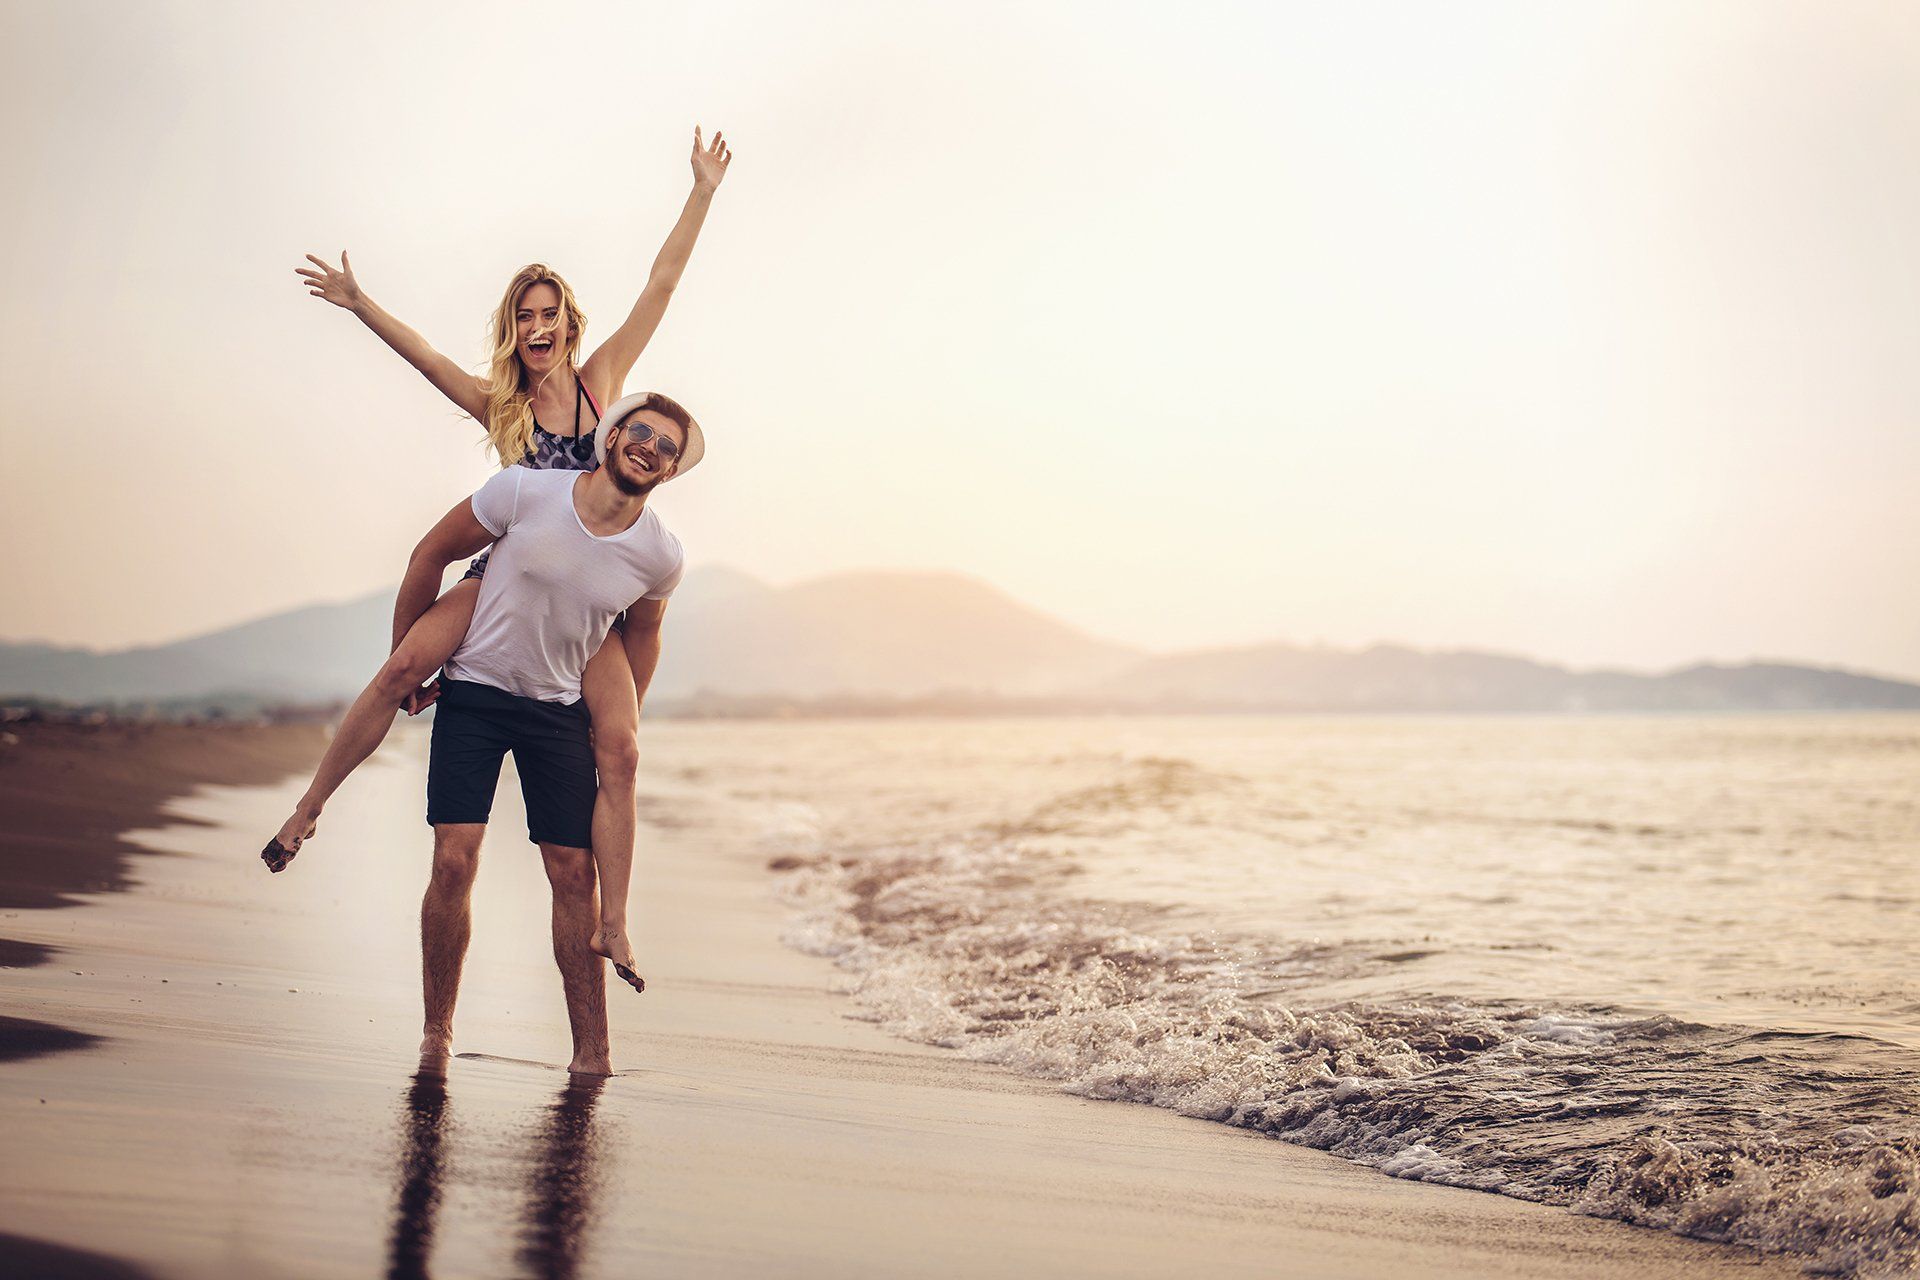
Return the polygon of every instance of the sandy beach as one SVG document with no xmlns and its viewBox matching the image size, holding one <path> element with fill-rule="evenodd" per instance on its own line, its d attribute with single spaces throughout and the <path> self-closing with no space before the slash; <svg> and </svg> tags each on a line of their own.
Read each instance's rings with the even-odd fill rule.
<svg viewBox="0 0 1920 1280">
<path fill-rule="evenodd" d="M 120 837 L 131 828 L 156 825 L 163 804 L 207 782 L 235 786 L 272 783 L 317 760 L 327 735 L 320 724 L 205 726 L 169 724 L 101 724 L 22 722 L 0 728 L 0 872 L 0 908 L 47 907 L 66 901 L 65 895 L 123 888 L 129 860 L 140 848 Z"/>
<path fill-rule="evenodd" d="M 254 855 L 299 789 L 284 775 L 317 753 L 318 737 L 303 729 L 256 741 L 172 729 L 139 735 L 23 737 L 1 764 L 9 956 L 0 1066 L 9 1151 L 0 1180 L 0 1249 L 16 1274 L 205 1277 L 416 1275 L 956 1276 L 961 1275 L 1641 1276 L 1795 1274 L 1791 1264 L 1475 1192 L 1396 1181 L 1320 1153 L 1146 1107 L 1090 1101 L 851 1021 L 831 965 L 782 946 L 783 911 L 761 852 L 720 807 L 646 802 L 634 898 L 647 994 L 610 990 L 617 1077 L 600 1083 L 566 1077 L 562 1001 L 547 952 L 545 891 L 508 772 L 484 860 L 455 1051 L 445 1080 L 416 1076 L 418 975 L 413 923 L 429 842 L 419 811 L 426 736 L 403 730 L 336 801 L 315 841 L 285 876 L 268 877 Z"/>
</svg>

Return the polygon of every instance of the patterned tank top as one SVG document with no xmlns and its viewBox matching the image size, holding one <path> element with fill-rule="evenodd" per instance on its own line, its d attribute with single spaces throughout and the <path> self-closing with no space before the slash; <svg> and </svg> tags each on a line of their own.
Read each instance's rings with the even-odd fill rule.
<svg viewBox="0 0 1920 1280">
<path fill-rule="evenodd" d="M 582 401 L 593 410 L 593 422 L 597 425 L 601 410 L 576 376 L 577 393 L 573 416 L 574 433 L 568 436 L 547 431 L 536 422 L 529 452 L 515 464 L 536 469 L 566 469 L 592 471 L 598 467 L 594 444 L 594 431 L 580 432 L 580 410 Z"/>
</svg>

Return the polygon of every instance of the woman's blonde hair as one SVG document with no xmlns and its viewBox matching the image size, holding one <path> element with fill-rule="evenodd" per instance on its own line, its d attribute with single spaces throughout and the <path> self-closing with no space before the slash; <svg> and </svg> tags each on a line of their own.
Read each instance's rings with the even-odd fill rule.
<svg viewBox="0 0 1920 1280">
<path fill-rule="evenodd" d="M 556 327 L 567 334 L 561 349 L 564 364 L 578 374 L 578 353 L 586 321 L 569 285 L 545 264 L 535 263 L 522 268 L 510 282 L 490 323 L 491 354 L 488 373 L 482 383 L 485 400 L 484 425 L 490 444 L 502 466 L 515 464 L 531 452 L 535 421 L 531 402 L 536 391 L 518 354 L 516 314 L 525 293 L 536 283 L 549 283 L 556 287 L 561 299 Z M 545 331 L 536 324 L 535 337 Z"/>
</svg>

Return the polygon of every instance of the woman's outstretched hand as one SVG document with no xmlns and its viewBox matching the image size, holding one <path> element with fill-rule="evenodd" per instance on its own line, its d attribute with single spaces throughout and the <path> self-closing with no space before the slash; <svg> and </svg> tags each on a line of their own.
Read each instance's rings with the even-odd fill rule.
<svg viewBox="0 0 1920 1280">
<path fill-rule="evenodd" d="M 703 145 L 700 126 L 696 126 L 692 154 L 692 164 L 696 186 L 712 191 L 720 184 L 731 158 L 730 149 L 725 145 L 723 133 L 716 133 L 710 145 Z"/>
<path fill-rule="evenodd" d="M 347 253 L 343 250 L 341 256 L 341 268 L 337 271 L 321 258 L 308 254 L 305 259 L 319 269 L 300 268 L 295 271 L 308 287 L 311 296 L 320 297 L 337 306 L 357 311 L 365 300 L 354 276 Z"/>
</svg>

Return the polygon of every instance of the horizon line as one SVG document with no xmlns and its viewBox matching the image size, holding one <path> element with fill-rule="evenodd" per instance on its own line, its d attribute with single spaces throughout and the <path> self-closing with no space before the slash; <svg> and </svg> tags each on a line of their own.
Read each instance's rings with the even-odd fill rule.
<svg viewBox="0 0 1920 1280">
<path fill-rule="evenodd" d="M 1663 677 L 1692 669 L 1784 666 L 1920 685 L 1920 673 L 1902 675 L 1819 660 L 1753 654 L 1743 658 L 1698 657 L 1658 667 L 1599 664 L 1584 666 L 1514 650 L 1457 644 L 1424 645 L 1383 638 L 1350 644 L 1297 640 L 1277 636 L 1262 640 L 1227 641 L 1172 649 L 1159 648 L 1108 638 L 1021 598 L 978 574 L 951 568 L 878 567 L 836 570 L 778 583 L 720 561 L 691 566 L 689 576 L 718 571 L 744 578 L 779 592 L 822 581 L 883 575 L 956 578 L 988 589 L 1014 605 L 1089 640 L 1135 652 L 1142 659 L 1250 651 L 1278 647 L 1309 651 L 1363 653 L 1379 649 L 1394 649 L 1426 656 L 1469 655 L 1522 661 L 1579 675 L 1614 674 Z M 346 607 L 395 593 L 397 583 L 361 593 L 289 606 L 170 638 L 107 649 L 37 637 L 0 636 L 0 644 L 43 647 L 106 656 L 170 647 L 308 610 Z"/>
</svg>

